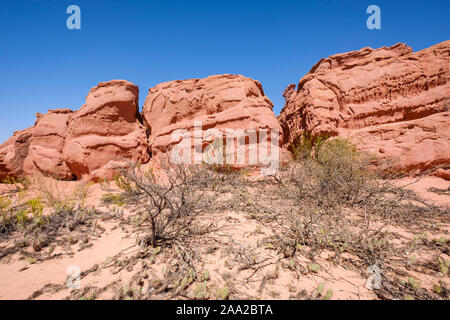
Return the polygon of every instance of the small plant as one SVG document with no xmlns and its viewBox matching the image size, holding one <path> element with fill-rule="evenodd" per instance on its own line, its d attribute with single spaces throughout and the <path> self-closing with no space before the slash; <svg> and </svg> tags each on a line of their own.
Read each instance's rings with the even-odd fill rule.
<svg viewBox="0 0 450 320">
<path fill-rule="evenodd" d="M 22 178 L 19 178 L 8 176 L 2 180 L 2 183 L 12 185 L 18 185 L 18 184 L 22 185 L 23 189 L 28 189 L 29 185 L 31 184 L 30 180 L 26 177 Z"/>
<path fill-rule="evenodd" d="M 201 278 L 202 281 L 208 281 L 210 278 L 210 272 L 207 270 L 205 270 L 202 275 Z"/>
<path fill-rule="evenodd" d="M 440 244 L 446 243 L 448 241 L 443 237 L 439 237 L 441 238 L 437 238 L 433 240 L 435 243 Z"/>
<path fill-rule="evenodd" d="M 224 286 L 222 289 L 218 289 L 217 292 L 217 298 L 223 300 L 227 300 L 229 297 L 229 290 L 228 286 Z"/>
<path fill-rule="evenodd" d="M 80 206 L 84 207 L 86 198 L 87 197 L 89 193 L 89 188 L 95 183 L 91 182 L 87 182 L 89 183 L 82 183 L 77 186 L 74 192 L 73 199 L 79 201 L 80 205 Z"/>
<path fill-rule="evenodd" d="M 24 208 L 18 208 L 14 215 L 13 215 L 15 222 L 19 228 L 24 229 L 26 224 L 29 222 L 28 211 Z"/>
<path fill-rule="evenodd" d="M 2 180 L 2 183 L 7 184 L 15 184 L 17 183 L 15 177 L 12 177 L 8 176 Z"/>
<path fill-rule="evenodd" d="M 450 260 L 446 260 L 440 257 L 438 258 L 438 262 L 440 270 L 440 271 L 443 275 L 447 275 L 450 265 Z"/>
<path fill-rule="evenodd" d="M 324 144 L 318 152 L 317 161 L 320 166 L 319 177 L 319 192 L 325 196 L 327 200 L 339 203 L 348 203 L 353 204 L 359 202 L 364 189 L 368 183 L 373 178 L 368 170 L 368 166 L 370 162 L 370 158 L 366 155 L 358 151 L 356 147 L 347 140 L 343 139 L 334 139 Z"/>
<path fill-rule="evenodd" d="M 318 294 L 322 295 L 321 294 L 323 293 L 325 284 L 323 283 L 319 283 L 319 286 L 318 284 L 317 290 Z"/>
<path fill-rule="evenodd" d="M 310 272 L 312 272 L 317 273 L 319 270 L 319 265 L 317 264 L 310 264 L 309 266 L 308 264 L 308 268 Z"/>
<path fill-rule="evenodd" d="M 330 289 L 328 289 L 326 295 L 324 296 L 324 300 L 330 300 L 333 295 L 333 291 Z"/>
<path fill-rule="evenodd" d="M 194 297 L 197 299 L 204 299 L 208 298 L 207 283 L 208 282 L 204 281 L 203 282 L 197 285 L 194 291 Z"/>
<path fill-rule="evenodd" d="M 11 203 L 11 199 L 7 197 L 0 197 L 0 212 L 4 212 L 10 205 Z"/>
<path fill-rule="evenodd" d="M 154 255 L 158 255 L 161 251 L 161 246 L 159 246 L 155 248 L 154 251 Z"/>
<path fill-rule="evenodd" d="M 324 294 L 325 287 L 325 283 L 319 283 L 315 291 L 313 292 L 312 297 L 314 299 L 321 298 L 324 300 L 328 300 L 332 298 L 333 292 L 331 289 L 328 289 L 326 293 Z"/>
<path fill-rule="evenodd" d="M 441 294 L 442 290 L 442 286 L 440 284 L 436 284 L 433 286 L 433 290 L 438 294 Z"/>
<path fill-rule="evenodd" d="M 120 195 L 112 193 L 106 193 L 104 194 L 103 194 L 101 199 L 103 203 L 108 204 L 112 204 L 116 205 L 120 207 L 124 206 L 125 204 L 123 197 Z"/>
</svg>

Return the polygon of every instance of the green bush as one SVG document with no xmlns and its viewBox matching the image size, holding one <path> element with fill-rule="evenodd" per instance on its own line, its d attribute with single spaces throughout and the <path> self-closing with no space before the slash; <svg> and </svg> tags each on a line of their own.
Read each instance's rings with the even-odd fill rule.
<svg viewBox="0 0 450 320">
<path fill-rule="evenodd" d="M 291 193 L 300 200 L 310 199 L 315 201 L 322 206 L 328 207 L 332 207 L 338 204 L 354 204 L 363 200 L 367 190 L 370 188 L 370 182 L 374 177 L 368 169 L 371 158 L 367 155 L 358 151 L 355 146 L 347 140 L 337 138 L 331 140 L 323 141 L 316 145 L 312 156 L 298 157 L 292 165 L 292 169 L 288 173 L 288 177 L 291 182 L 290 187 L 294 186 L 294 189 L 291 188 L 286 192 Z M 304 150 L 307 150 L 309 145 L 307 144 Z"/>
<path fill-rule="evenodd" d="M 324 135 L 315 135 L 315 136 L 308 132 L 304 132 L 301 136 L 298 137 L 292 145 L 292 151 L 294 155 L 294 159 L 302 160 L 312 158 L 317 158 L 319 152 L 324 144 L 331 136 L 326 134 Z"/>
<path fill-rule="evenodd" d="M 317 161 L 319 165 L 318 178 L 318 192 L 326 197 L 330 202 L 345 203 L 355 203 L 361 200 L 362 193 L 365 191 L 368 184 L 374 177 L 368 169 L 371 158 L 367 155 L 358 151 L 356 147 L 347 140 L 343 139 L 334 139 L 326 142 L 317 153 Z"/>
</svg>

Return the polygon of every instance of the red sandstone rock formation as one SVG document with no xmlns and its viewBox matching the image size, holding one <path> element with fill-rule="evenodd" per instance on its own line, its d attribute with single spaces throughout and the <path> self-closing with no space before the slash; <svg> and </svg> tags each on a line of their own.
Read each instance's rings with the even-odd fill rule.
<svg viewBox="0 0 450 320">
<path fill-rule="evenodd" d="M 150 130 L 150 136 L 149 141 L 153 155 L 170 150 L 173 146 L 178 144 L 181 140 L 172 140 L 172 133 L 181 129 L 188 130 L 193 137 L 194 121 L 201 121 L 203 131 L 212 128 L 216 129 L 226 136 L 226 130 L 251 130 L 266 129 L 268 133 L 275 129 L 281 134 L 281 128 L 272 110 L 273 104 L 265 95 L 262 87 L 259 82 L 240 75 L 215 75 L 202 79 L 192 79 L 180 81 L 173 81 L 159 84 L 150 90 L 144 105 L 142 114 L 145 123 Z M 252 145 L 248 143 L 246 148 L 257 148 L 257 143 Z M 205 147 L 209 143 L 203 139 L 200 143 Z"/>
<path fill-rule="evenodd" d="M 71 117 L 63 151 L 63 159 L 72 173 L 79 179 L 83 178 L 94 180 L 105 178 L 110 178 L 117 172 L 116 168 L 124 165 L 123 159 L 128 159 L 132 161 L 146 163 L 149 159 L 146 130 L 140 121 L 138 98 L 139 91 L 137 86 L 127 81 L 121 80 L 114 80 L 107 82 L 103 82 L 91 89 L 86 99 L 86 104 Z"/>
<path fill-rule="evenodd" d="M 34 127 L 17 132 L 0 147 L 0 179 L 10 176 L 16 177 L 37 172 L 65 179 L 88 179 L 111 178 L 124 163 L 123 158 L 146 163 L 152 154 L 165 153 L 180 143 L 181 139 L 173 140 L 172 133 L 179 129 L 185 130 L 192 138 L 195 122 L 201 122 L 203 131 L 213 129 L 226 134 L 226 130 L 249 130 L 274 132 L 283 130 L 283 141 L 287 147 L 304 131 L 316 135 L 327 134 L 350 138 L 362 148 L 376 154 L 382 158 L 393 158 L 398 168 L 411 172 L 436 170 L 433 174 L 448 179 L 450 170 L 450 99 L 450 40 L 416 53 L 403 44 L 377 49 L 364 48 L 358 51 L 335 55 L 319 61 L 299 83 L 297 89 L 294 84 L 288 86 L 284 93 L 286 104 L 278 120 L 274 116 L 271 101 L 265 96 L 260 82 L 238 75 L 217 75 L 206 78 L 167 82 L 150 89 L 141 116 L 138 109 L 138 87 L 124 80 L 105 81 L 91 90 L 83 107 L 75 112 L 65 109 L 54 110 L 39 116 Z M 246 142 L 246 151 L 258 149 L 262 141 Z M 200 136 L 200 144 L 203 149 L 213 141 Z M 280 156 L 284 158 L 282 148 Z"/>
<path fill-rule="evenodd" d="M 83 179 L 96 180 L 102 178 L 111 178 L 117 172 L 117 168 L 125 164 L 124 159 L 145 163 L 150 159 L 148 149 L 146 128 L 142 125 L 138 108 L 138 87 L 131 83 L 123 80 L 115 80 L 101 83 L 89 92 L 84 106 L 76 112 L 66 109 L 51 110 L 46 114 L 37 114 L 37 119 L 35 125 L 25 130 L 16 132 L 13 136 L 0 146 L 0 180 L 9 177 L 19 177 L 25 175 L 32 175 L 37 172 L 60 179 Z"/>
<path fill-rule="evenodd" d="M 64 180 L 68 180 L 73 179 L 73 175 L 67 166 L 63 159 L 62 152 L 64 145 L 69 122 L 72 115 L 73 111 L 69 109 L 58 109 L 54 110 L 49 110 L 47 114 L 37 114 L 37 119 L 35 125 L 31 131 L 32 136 L 27 158 L 26 159 L 24 165 L 25 174 L 30 175 L 38 172 Z"/>
<path fill-rule="evenodd" d="M 284 143 L 289 146 L 303 131 L 317 135 L 329 134 L 335 136 L 348 137 L 364 149 L 374 153 L 382 159 L 391 158 L 397 162 L 396 167 L 410 172 L 428 170 L 439 167 L 450 167 L 450 129 L 449 125 L 450 103 L 450 41 L 446 41 L 416 53 L 404 44 L 398 44 L 388 48 L 384 47 L 379 49 L 364 48 L 358 51 L 335 55 L 319 61 L 300 81 L 297 87 L 289 84 L 284 93 L 286 103 L 279 117 L 284 133 Z"/>
<path fill-rule="evenodd" d="M 23 130 L 14 132 L 13 136 L 10 138 L 0 146 L 0 182 L 9 177 L 14 177 L 16 178 L 21 176 L 24 174 L 23 170 L 23 166 L 25 159 L 28 155 L 28 151 L 31 140 L 31 135 L 32 127 Z"/>
</svg>

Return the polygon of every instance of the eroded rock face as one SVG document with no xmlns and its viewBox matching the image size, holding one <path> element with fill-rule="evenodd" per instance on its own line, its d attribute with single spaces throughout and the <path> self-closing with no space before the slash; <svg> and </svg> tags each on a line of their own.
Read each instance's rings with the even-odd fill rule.
<svg viewBox="0 0 450 320">
<path fill-rule="evenodd" d="M 8 176 L 17 177 L 39 173 L 63 180 L 79 179 L 96 180 L 106 178 L 112 178 L 118 171 L 117 169 L 125 164 L 124 159 L 132 161 L 146 163 L 149 159 L 146 128 L 142 125 L 138 108 L 138 87 L 131 83 L 123 80 L 114 80 L 100 83 L 89 92 L 84 106 L 76 112 L 66 109 L 51 110 L 45 114 L 37 114 L 37 119 L 35 125 L 25 130 L 16 132 L 10 139 L 0 146 L 0 178 L 3 179 Z"/>
<path fill-rule="evenodd" d="M 18 177 L 23 176 L 24 172 L 23 169 L 23 165 L 28 154 L 28 150 L 30 145 L 31 139 L 31 135 L 32 127 L 23 130 L 14 132 L 13 136 L 1 145 L 0 146 L 0 182 L 9 177 Z"/>
<path fill-rule="evenodd" d="M 117 171 L 117 167 L 124 165 L 124 159 L 136 162 L 146 163 L 149 159 L 146 130 L 139 120 L 138 99 L 139 90 L 137 86 L 127 81 L 121 80 L 114 80 L 107 82 L 103 82 L 91 89 L 86 99 L 86 104 L 71 117 L 63 151 L 63 159 L 72 173 L 79 179 L 95 180 L 105 178 L 112 178 Z"/>
<path fill-rule="evenodd" d="M 3 177 L 29 175 L 40 173 L 60 179 L 78 179 L 95 180 L 114 177 L 119 168 L 126 165 L 125 159 L 135 162 L 147 163 L 151 154 L 165 153 L 180 141 L 172 141 L 171 134 L 179 128 L 192 133 L 195 121 L 201 124 L 200 151 L 215 140 L 202 135 L 209 129 L 215 129 L 227 135 L 229 130 L 243 133 L 244 139 L 248 130 L 255 132 L 257 138 L 254 142 L 248 137 L 243 140 L 245 145 L 245 166 L 250 163 L 249 158 L 252 153 L 261 158 L 262 137 L 260 131 L 266 131 L 268 154 L 272 155 L 270 148 L 272 141 L 278 148 L 281 128 L 272 110 L 273 105 L 265 95 L 260 83 L 251 79 L 236 75 L 219 75 L 201 79 L 195 79 L 162 83 L 151 89 L 145 103 L 142 117 L 146 120 L 143 126 L 138 108 L 138 87 L 124 80 L 115 80 L 101 83 L 90 91 L 82 108 L 74 112 L 68 109 L 51 110 L 46 114 L 38 114 L 36 122 L 34 126 L 22 132 L 18 132 L 0 147 L 0 172 Z M 278 132 L 273 140 L 271 133 Z"/>
<path fill-rule="evenodd" d="M 430 171 L 439 170 L 434 174 L 450 181 L 448 174 L 441 169 L 450 167 L 450 112 L 443 112 L 415 120 L 379 125 L 353 130 L 344 130 L 340 131 L 340 136 L 347 137 L 357 144 L 361 149 L 372 153 L 382 159 L 389 160 L 384 166 L 391 165 L 405 173 L 414 174 Z M 393 160 L 392 164 L 388 163 Z"/>
<path fill-rule="evenodd" d="M 37 120 L 31 132 L 32 136 L 27 158 L 24 164 L 24 170 L 25 174 L 30 175 L 39 172 L 47 176 L 51 176 L 61 180 L 72 180 L 74 176 L 64 161 L 62 153 L 64 146 L 70 119 L 74 112 L 69 109 L 57 109 L 50 110 L 45 114 L 37 114 Z"/>
<path fill-rule="evenodd" d="M 446 41 L 416 53 L 404 44 L 398 44 L 388 48 L 373 49 L 365 48 L 358 51 L 335 55 L 319 61 L 300 81 L 297 87 L 289 84 L 284 93 L 286 103 L 279 117 L 284 133 L 284 143 L 290 146 L 304 131 L 316 135 L 326 135 L 348 137 L 364 149 L 374 153 L 381 158 L 393 158 L 397 167 L 411 172 L 429 170 L 435 167 L 450 166 L 449 124 L 450 96 L 450 41 Z"/>
<path fill-rule="evenodd" d="M 262 87 L 259 82 L 240 75 L 216 75 L 201 79 L 193 79 L 178 81 L 173 81 L 159 84 L 150 90 L 144 105 L 142 115 L 145 123 L 150 131 L 149 142 L 153 156 L 167 152 L 180 143 L 180 139 L 173 139 L 172 134 L 178 130 L 186 130 L 194 138 L 194 122 L 200 123 L 203 133 L 208 129 L 215 129 L 219 131 L 226 137 L 226 129 L 237 133 L 239 129 L 244 130 L 267 130 L 268 140 L 270 142 L 270 134 L 276 130 L 281 134 L 281 128 L 272 110 L 273 104 L 265 95 Z M 204 149 L 209 143 L 204 137 L 200 137 L 200 143 Z M 245 148 L 258 148 L 258 142 L 252 144 L 248 142 Z M 276 141 L 277 146 L 280 141 Z"/>
<path fill-rule="evenodd" d="M 162 83 L 150 89 L 141 115 L 138 109 L 138 87 L 124 80 L 104 81 L 90 91 L 82 108 L 75 112 L 65 109 L 56 109 L 38 117 L 35 126 L 16 133 L 0 147 L 0 179 L 10 176 L 16 177 L 37 172 L 63 179 L 84 179 L 95 180 L 112 177 L 120 166 L 125 165 L 124 159 L 144 163 L 148 162 L 151 155 L 166 154 L 185 140 L 182 136 L 174 139 L 173 133 L 180 130 L 188 133 L 192 155 L 197 144 L 201 152 L 218 139 L 204 134 L 209 129 L 228 136 L 228 130 L 246 133 L 253 130 L 259 137 L 253 141 L 248 137 L 244 139 L 246 164 L 251 164 L 248 157 L 255 149 L 259 159 L 262 142 L 260 132 L 265 131 L 270 144 L 278 146 L 280 138 L 285 146 L 290 146 L 301 133 L 348 137 L 360 146 L 384 159 L 392 158 L 400 169 L 410 172 L 429 172 L 442 177 L 449 177 L 450 163 L 449 129 L 450 105 L 450 40 L 416 53 L 403 44 L 377 49 L 365 48 L 358 51 L 335 55 L 318 62 L 297 86 L 291 83 L 284 92 L 286 104 L 278 120 L 274 116 L 272 103 L 265 95 L 260 82 L 238 75 L 217 75 L 204 78 Z M 195 124 L 201 123 L 200 136 L 195 135 Z M 282 147 L 279 151 L 279 159 L 287 158 Z M 274 131 L 280 133 L 274 139 L 271 135 Z"/>
</svg>

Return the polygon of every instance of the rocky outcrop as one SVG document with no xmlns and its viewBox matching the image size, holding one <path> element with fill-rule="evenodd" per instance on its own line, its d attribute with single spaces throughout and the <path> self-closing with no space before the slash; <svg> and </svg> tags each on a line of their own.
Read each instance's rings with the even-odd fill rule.
<svg viewBox="0 0 450 320">
<path fill-rule="evenodd" d="M 127 81 L 121 80 L 115 80 L 107 82 L 103 82 L 91 89 L 86 99 L 86 104 L 71 117 L 63 151 L 63 158 L 67 166 L 77 179 L 86 179 L 95 180 L 103 178 L 111 178 L 117 172 L 117 168 L 125 164 L 124 159 L 136 162 L 147 162 L 149 158 L 146 129 L 140 121 L 138 101 L 139 91 L 137 86 Z"/>
<path fill-rule="evenodd" d="M 398 169 L 409 172 L 429 172 L 448 179 L 450 170 L 450 93 L 450 40 L 415 53 L 405 43 L 378 49 L 367 48 L 322 59 L 298 83 L 289 85 L 284 92 L 286 103 L 278 119 L 274 116 L 272 103 L 265 95 L 260 82 L 238 75 L 216 75 L 201 79 L 178 80 L 162 83 L 150 89 L 140 115 L 138 101 L 139 90 L 137 86 L 125 80 L 102 82 L 90 91 L 83 106 L 77 111 L 62 109 L 51 110 L 46 114 L 38 114 L 34 127 L 17 132 L 0 147 L 0 179 L 40 173 L 62 179 L 82 179 L 95 180 L 113 177 L 127 161 L 147 163 L 151 156 L 158 157 L 187 144 L 190 163 L 198 161 L 197 154 L 201 154 L 200 163 L 205 162 L 205 151 L 214 158 L 222 149 L 224 163 L 233 167 L 250 166 L 262 167 L 261 159 L 278 162 L 288 158 L 283 148 L 278 148 L 280 142 L 287 147 L 291 146 L 302 133 L 346 137 L 358 144 L 360 148 L 376 154 L 379 158 L 392 161 Z M 230 160 L 228 147 L 234 148 Z M 278 146 L 272 155 L 272 146 Z"/>
<path fill-rule="evenodd" d="M 257 155 L 259 161 L 263 155 L 260 147 L 265 140 L 271 160 L 280 153 L 272 153 L 270 148 L 272 141 L 278 148 L 281 128 L 272 110 L 273 105 L 265 95 L 259 82 L 237 75 L 219 75 L 201 79 L 195 79 L 162 83 L 151 89 L 145 103 L 142 116 L 139 112 L 138 100 L 139 90 L 134 84 L 123 80 L 115 80 L 101 83 L 89 91 L 85 104 L 76 112 L 66 109 L 51 110 L 46 114 L 38 114 L 35 125 L 27 130 L 17 133 L 0 148 L 0 172 L 3 177 L 12 176 L 32 175 L 37 172 L 60 179 L 79 179 L 96 180 L 113 177 L 117 173 L 119 168 L 126 165 L 126 161 L 147 163 L 152 155 L 164 154 L 180 141 L 172 140 L 172 133 L 178 129 L 192 133 L 195 123 L 201 123 L 199 144 L 201 151 L 214 140 L 205 134 L 213 128 L 227 135 L 230 130 L 242 135 L 236 138 L 236 150 L 239 143 L 243 141 L 245 152 L 243 165 L 252 164 L 259 165 L 249 160 L 251 154 Z M 240 165 L 237 153 L 231 163 Z M 251 130 L 256 134 L 256 140 L 252 140 Z M 271 132 L 277 132 L 273 141 Z M 266 132 L 266 137 L 260 134 Z"/>
<path fill-rule="evenodd" d="M 284 93 L 286 103 L 279 117 L 280 122 L 283 128 L 285 145 L 290 146 L 304 131 L 316 135 L 326 135 L 348 137 L 364 149 L 376 154 L 379 158 L 394 160 L 396 167 L 403 170 L 417 172 L 450 165 L 449 124 L 450 100 L 450 40 L 415 53 L 405 43 L 378 49 L 365 48 L 358 51 L 335 55 L 319 61 L 300 81 L 297 86 L 289 84 Z"/>
<path fill-rule="evenodd" d="M 45 114 L 37 114 L 37 118 L 34 126 L 22 131 L 15 132 L 13 136 L 0 146 L 0 180 L 9 177 L 18 177 L 39 173 L 59 179 L 66 180 L 77 179 L 96 180 L 106 178 L 111 178 L 118 172 L 118 168 L 125 165 L 127 160 L 144 163 L 148 161 L 150 157 L 147 141 L 147 130 L 142 124 L 139 112 L 138 99 L 139 92 L 137 86 L 127 81 L 121 80 L 115 80 L 107 82 L 103 82 L 91 89 L 82 108 L 75 112 L 68 109 L 61 109 L 51 110 Z"/>
<path fill-rule="evenodd" d="M 360 129 L 350 130 L 342 130 L 339 135 L 350 139 L 362 149 L 376 155 L 379 158 L 385 160 L 383 164 L 386 168 L 391 167 L 396 168 L 404 173 L 415 174 L 423 172 L 430 173 L 436 169 L 441 169 L 434 174 L 443 178 L 449 178 L 445 174 L 441 167 L 450 167 L 450 112 L 443 112 L 415 120 L 372 126 Z"/>
<path fill-rule="evenodd" d="M 222 134 L 224 139 L 228 138 L 226 130 L 231 130 L 236 133 L 241 129 L 244 133 L 251 129 L 257 132 L 266 130 L 269 142 L 271 133 L 277 131 L 281 134 L 281 128 L 272 110 L 273 104 L 265 95 L 262 87 L 259 82 L 240 75 L 215 75 L 202 79 L 192 79 L 180 81 L 173 81 L 159 84 L 150 90 L 144 105 L 142 114 L 144 122 L 150 130 L 149 144 L 153 155 L 167 152 L 180 143 L 180 138 L 174 140 L 172 135 L 178 130 L 183 130 L 194 139 L 201 145 L 202 150 L 215 139 L 206 139 L 204 135 L 205 130 L 215 129 Z M 254 150 L 259 148 L 259 141 L 247 141 L 245 148 Z M 200 137 L 194 137 L 194 123 L 201 123 Z M 232 165 L 238 160 L 234 159 L 228 163 Z M 249 160 L 247 157 L 244 163 L 248 164 Z M 274 142 L 278 147 L 279 141 Z"/>
<path fill-rule="evenodd" d="M 31 135 L 32 127 L 23 130 L 14 132 L 13 136 L 1 145 L 0 146 L 0 182 L 9 177 L 17 178 L 18 177 L 23 176 L 24 172 L 23 169 L 23 165 L 28 154 L 28 150 L 30 145 L 31 139 Z"/>
<path fill-rule="evenodd" d="M 57 109 L 55 110 L 50 110 L 45 114 L 37 114 L 37 120 L 31 132 L 32 136 L 27 158 L 26 159 L 24 165 L 25 174 L 32 175 L 37 172 L 40 172 L 47 176 L 51 176 L 63 180 L 72 180 L 74 176 L 64 161 L 62 153 L 64 146 L 70 119 L 74 112 L 69 109 Z"/>
</svg>

